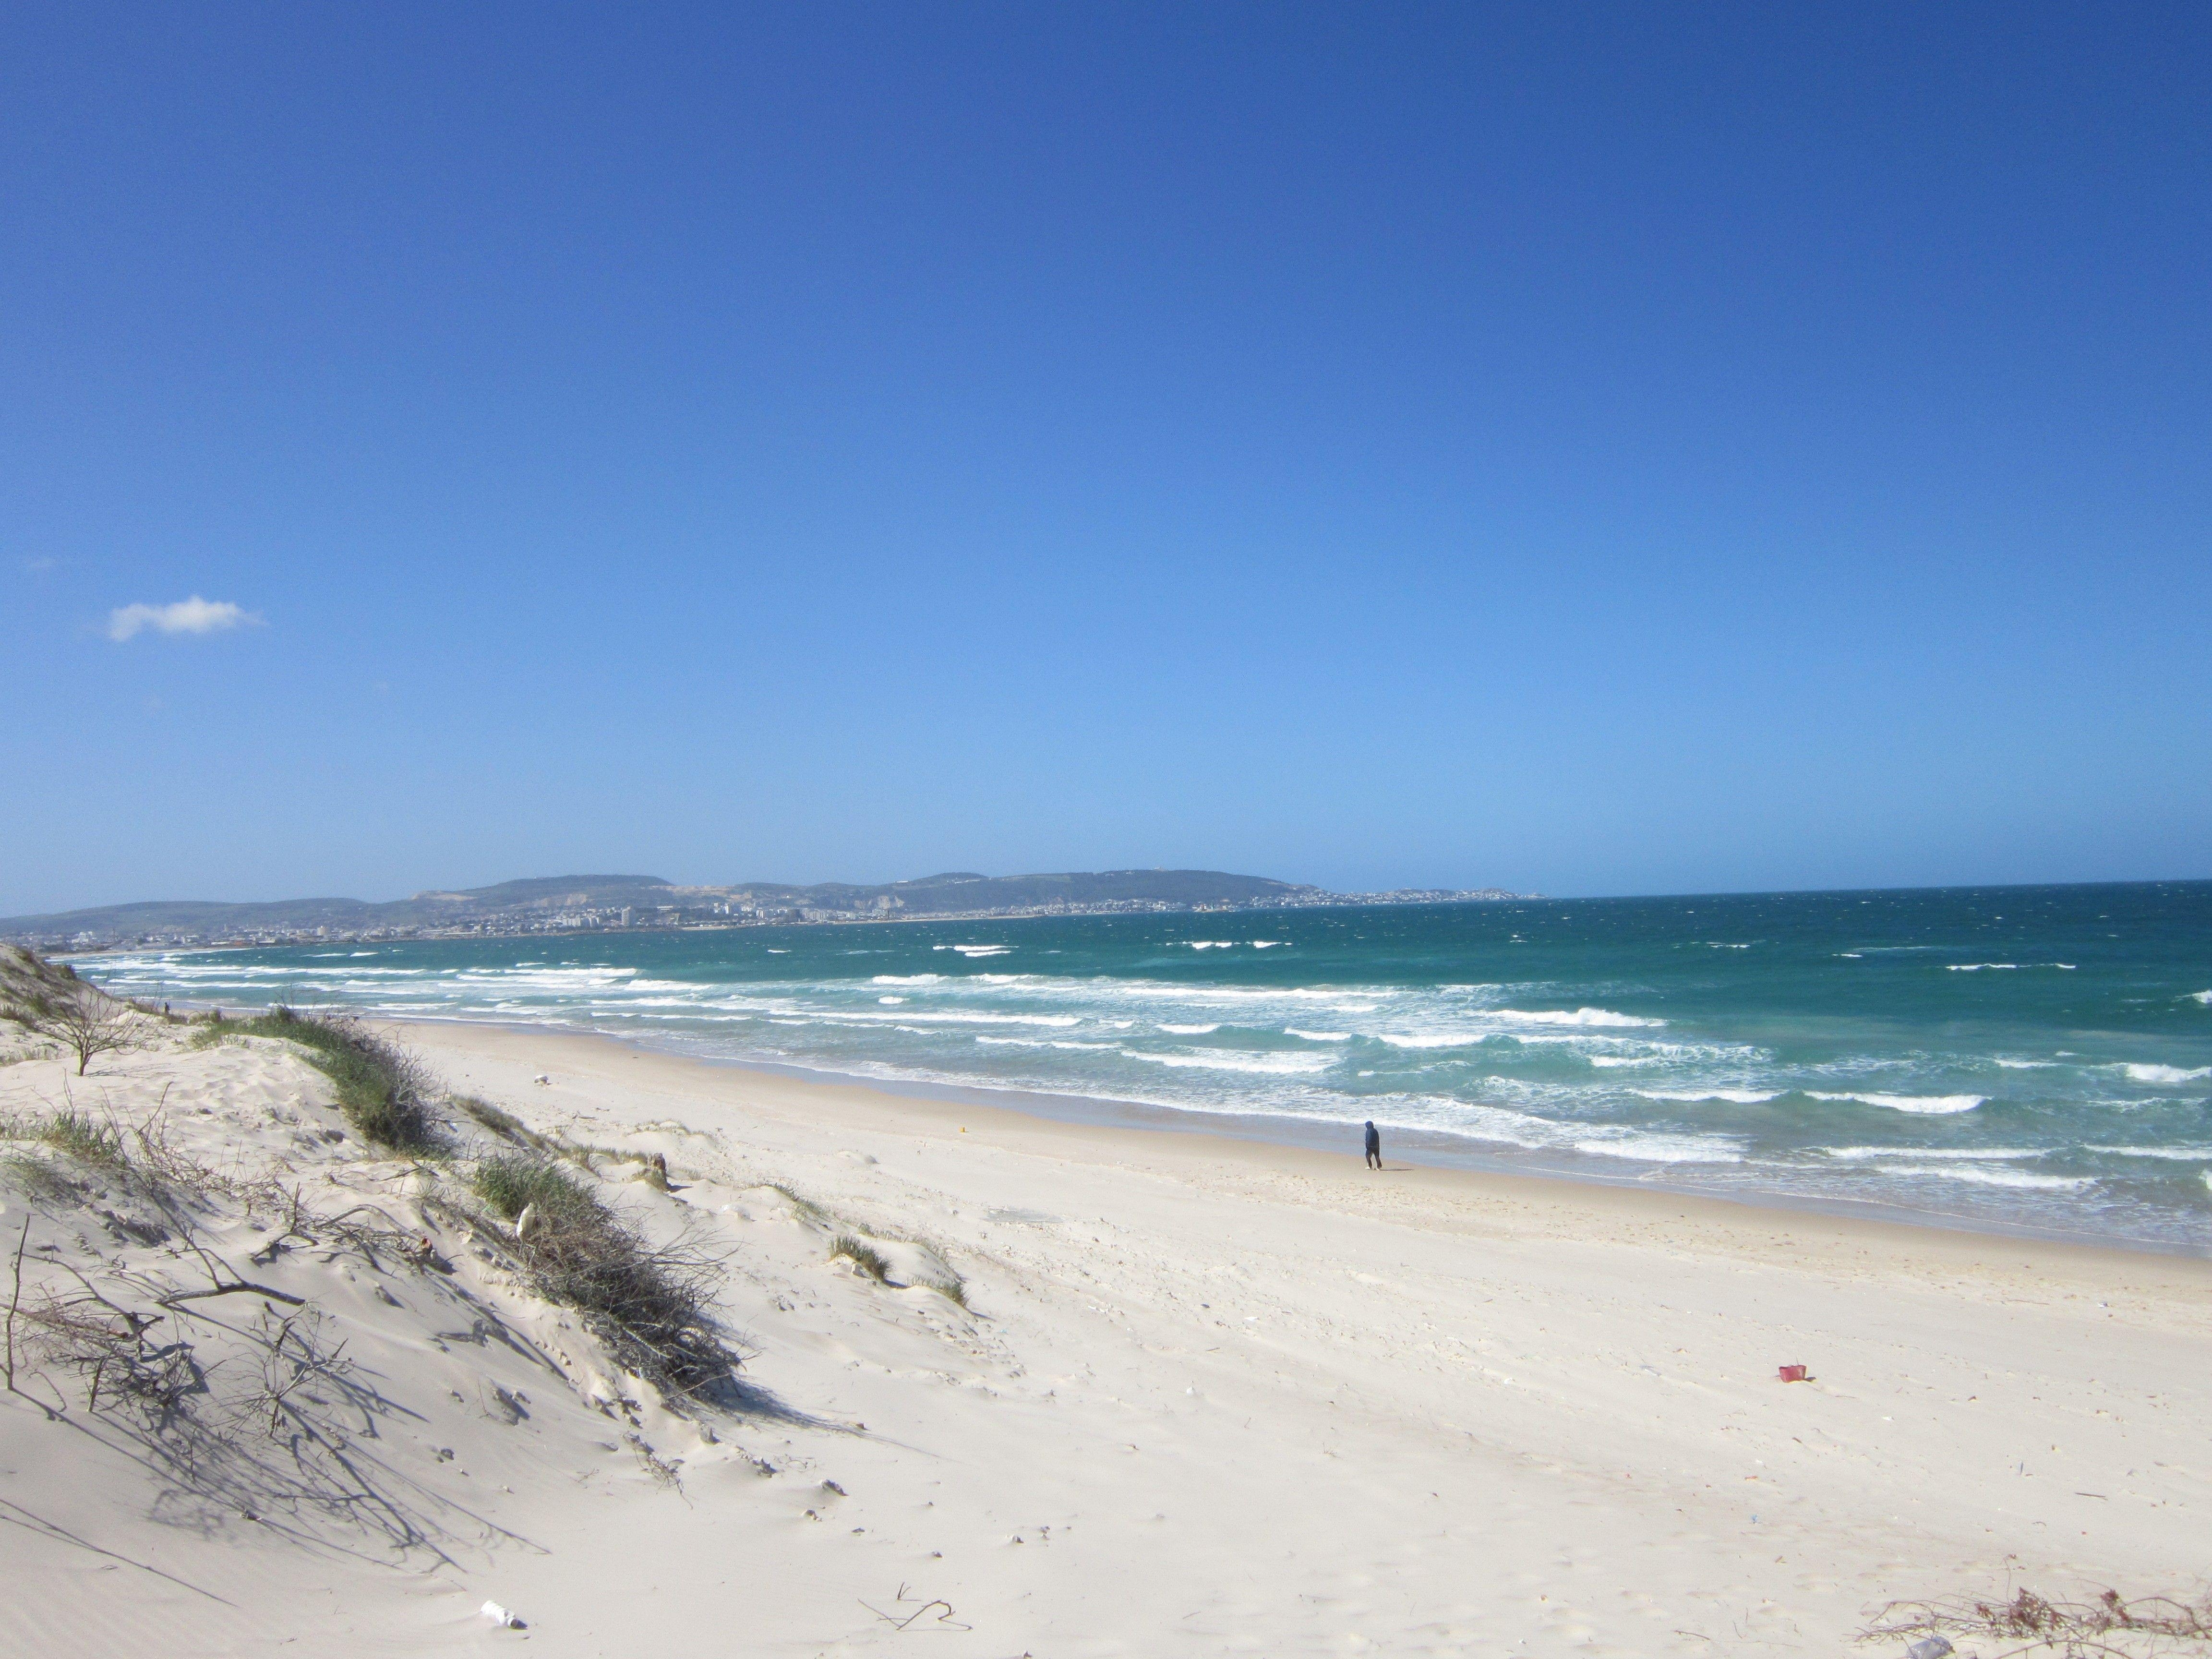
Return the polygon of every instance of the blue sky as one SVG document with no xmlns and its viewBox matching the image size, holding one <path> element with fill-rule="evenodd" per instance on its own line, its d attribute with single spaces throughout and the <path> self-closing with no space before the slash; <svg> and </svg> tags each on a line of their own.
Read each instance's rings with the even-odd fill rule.
<svg viewBox="0 0 2212 1659">
<path fill-rule="evenodd" d="M 150 896 L 367 896 L 586 869 L 692 879 L 885 879 L 933 872 L 1206 865 L 1352 887 L 1437 883 L 1590 893 L 2212 875 L 2212 776 L 2209 14 L 2159 7 L 885 6 L 855 8 L 14 8 L 0 25 L 0 644 L 9 664 L 0 915 Z"/>
</svg>

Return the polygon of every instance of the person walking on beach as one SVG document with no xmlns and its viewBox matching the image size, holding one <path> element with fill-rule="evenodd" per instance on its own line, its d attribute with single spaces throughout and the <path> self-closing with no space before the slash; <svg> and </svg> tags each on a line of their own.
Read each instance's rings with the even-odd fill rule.
<svg viewBox="0 0 2212 1659">
<path fill-rule="evenodd" d="M 1364 1128 L 1364 1142 L 1366 1164 L 1369 1168 L 1377 1170 L 1382 1168 L 1379 1133 L 1373 1121 L 1367 1121 Z"/>
</svg>

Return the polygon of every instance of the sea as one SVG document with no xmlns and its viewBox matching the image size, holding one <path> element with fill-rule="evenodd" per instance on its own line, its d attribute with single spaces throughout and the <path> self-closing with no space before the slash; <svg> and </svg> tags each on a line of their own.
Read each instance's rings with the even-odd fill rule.
<svg viewBox="0 0 2212 1659">
<path fill-rule="evenodd" d="M 1391 1156 L 1421 1163 L 1522 1171 L 2198 1255 L 2212 1254 L 2212 882 L 1567 900 L 771 927 L 108 953 L 78 959 L 79 970 L 120 994 L 251 1009 L 281 1003 L 383 1018 L 485 1022 L 603 1034 L 662 1051 L 1001 1103 L 1053 1116 L 1224 1132 L 1359 1153 L 1361 1124 L 1374 1121 Z"/>
</svg>

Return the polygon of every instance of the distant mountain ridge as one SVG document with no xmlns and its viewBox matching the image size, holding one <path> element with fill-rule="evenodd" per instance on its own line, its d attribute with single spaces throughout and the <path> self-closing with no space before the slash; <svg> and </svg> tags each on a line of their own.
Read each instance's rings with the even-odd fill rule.
<svg viewBox="0 0 2212 1659">
<path fill-rule="evenodd" d="M 302 938 L 360 939 L 876 920 L 1273 908 L 1338 903 L 1513 897 L 1498 890 L 1467 892 L 1426 890 L 1340 896 L 1313 886 L 1224 872 L 1159 869 L 994 876 L 957 871 L 887 884 L 686 885 L 647 875 L 575 875 L 513 880 L 478 889 L 425 891 L 388 902 L 331 897 L 252 902 L 157 900 L 0 920 L 0 938 L 46 946 L 273 941 Z"/>
</svg>

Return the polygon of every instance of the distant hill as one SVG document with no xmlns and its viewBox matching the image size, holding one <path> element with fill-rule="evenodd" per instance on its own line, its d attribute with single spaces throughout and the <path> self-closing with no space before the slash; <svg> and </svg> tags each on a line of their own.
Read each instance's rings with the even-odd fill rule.
<svg viewBox="0 0 2212 1659">
<path fill-rule="evenodd" d="M 35 935 L 182 933 L 224 936 L 266 931 L 312 932 L 319 927 L 334 931 L 432 926 L 467 916 L 528 908 L 564 899 L 575 904 L 653 904 L 674 889 L 662 878 L 642 876 L 580 876 L 520 880 L 463 892 L 422 892 L 406 899 L 380 903 L 337 896 L 252 902 L 147 901 L 48 915 L 0 919 L 0 938 L 20 939 Z"/>
<path fill-rule="evenodd" d="M 1151 870 L 990 877 L 973 872 L 949 872 L 878 886 L 824 884 L 805 888 L 761 884 L 735 890 L 751 894 L 757 902 L 778 902 L 800 906 L 960 915 L 1054 906 L 1266 904 L 1320 890 L 1268 878 L 1207 871 Z"/>
<path fill-rule="evenodd" d="M 153 901 L 0 920 L 0 937 L 49 946 L 149 942 L 186 944 L 238 939 L 558 931 L 602 927 L 736 925 L 749 921 L 816 921 L 878 918 L 1260 907 L 1326 902 L 1335 897 L 1317 888 L 1258 877 L 1189 869 L 992 876 L 955 871 L 892 884 L 683 885 L 647 875 L 577 875 L 517 880 L 471 890 L 427 891 L 382 903 L 337 896 L 244 903 L 198 901 Z"/>
</svg>

